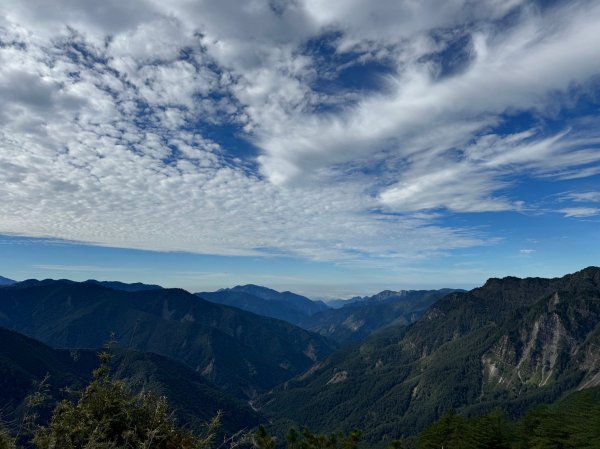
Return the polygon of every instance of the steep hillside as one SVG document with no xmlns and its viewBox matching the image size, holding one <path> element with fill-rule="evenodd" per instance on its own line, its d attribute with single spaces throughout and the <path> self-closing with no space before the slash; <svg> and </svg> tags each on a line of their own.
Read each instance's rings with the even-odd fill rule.
<svg viewBox="0 0 600 449">
<path fill-rule="evenodd" d="M 363 428 L 369 441 L 380 441 L 416 433 L 449 409 L 460 409 L 467 413 L 478 414 L 500 405 L 511 414 L 518 415 L 530 404 L 553 401 L 566 391 L 600 385 L 600 268 L 589 268 L 559 279 L 519 278 L 490 279 L 484 286 L 465 293 L 454 293 L 440 300 L 412 326 L 390 328 L 375 335 L 359 346 L 340 351 L 261 399 L 262 408 L 275 420 L 275 426 L 286 427 L 293 422 L 319 430 Z"/>
<path fill-rule="evenodd" d="M 335 340 L 341 344 L 351 343 L 361 341 L 374 332 L 387 326 L 395 324 L 407 325 L 420 317 L 434 302 L 452 292 L 452 289 L 426 290 L 383 291 L 376 295 L 351 302 L 340 308 L 323 311 L 301 321 L 299 326 Z"/>
<path fill-rule="evenodd" d="M 438 449 L 443 447 L 450 449 L 506 449 L 557 448 L 596 449 L 600 447 L 600 388 L 592 388 L 572 393 L 548 406 L 533 406 L 517 421 L 510 420 L 501 412 L 494 410 L 482 416 L 467 418 L 453 412 L 447 413 L 438 421 L 430 426 L 414 439 L 413 444 L 416 442 L 416 449 Z M 415 447 L 405 440 L 406 447 Z"/>
<path fill-rule="evenodd" d="M 128 292 L 113 290 L 96 284 L 49 280 L 45 281 L 28 281 L 0 289 L 0 325 L 19 331 L 56 347 L 101 347 L 114 332 L 115 337 L 123 346 L 167 356 L 179 360 L 238 397 L 253 397 L 257 392 L 264 391 L 307 369 L 332 351 L 333 345 L 322 337 L 278 320 L 266 318 L 233 308 L 207 302 L 183 290 L 169 289 Z"/>
<path fill-rule="evenodd" d="M 316 313 L 329 309 L 326 305 L 319 301 L 313 301 L 303 296 L 288 291 L 280 292 L 264 287 L 250 284 L 242 286 L 237 286 L 230 289 L 222 289 L 215 292 L 200 292 L 195 294 L 209 301 L 238 308 L 260 315 L 283 320 L 296 325 Z"/>
<path fill-rule="evenodd" d="M 39 383 L 48 375 L 49 392 L 55 399 L 62 399 L 65 395 L 60 391 L 67 386 L 77 389 L 84 386 L 92 370 L 98 365 L 96 356 L 92 351 L 78 353 L 76 357 L 68 351 L 58 351 L 28 337 L 0 327 L 0 391 L 0 403 L 2 407 L 3 420 L 12 419 L 14 414 L 22 411 L 24 399 L 36 390 L 35 383 Z"/>
<path fill-rule="evenodd" d="M 115 350 L 112 362 L 113 374 L 119 377 L 128 379 L 130 388 L 134 391 L 150 391 L 167 397 L 180 422 L 198 428 L 222 409 L 224 430 L 231 432 L 257 425 L 259 421 L 258 416 L 245 404 L 231 397 L 205 379 L 198 373 L 175 361 L 153 354 L 145 354 L 134 351 Z M 35 383 L 47 378 L 46 382 L 49 388 L 50 400 L 41 410 L 43 418 L 48 415 L 56 402 L 67 397 L 64 388 L 68 387 L 72 390 L 80 390 L 90 381 L 92 370 L 98 366 L 97 350 L 56 350 L 26 336 L 0 328 L 0 401 L 2 408 L 3 418 L 11 419 L 23 412 L 25 398 L 36 391 Z"/>
</svg>

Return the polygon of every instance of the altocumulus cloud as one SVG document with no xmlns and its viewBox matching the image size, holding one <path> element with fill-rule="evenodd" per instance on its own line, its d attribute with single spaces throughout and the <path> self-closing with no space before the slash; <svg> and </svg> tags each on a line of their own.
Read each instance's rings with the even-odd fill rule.
<svg viewBox="0 0 600 449">
<path fill-rule="evenodd" d="M 1 0 L 0 37 L 0 233 L 50 237 L 101 245 L 169 251 L 177 250 L 226 255 L 290 254 L 320 260 L 347 260 L 365 257 L 425 257 L 448 250 L 484 244 L 495 239 L 476 230 L 443 225 L 446 213 L 519 210 L 524 205 L 513 189 L 521 177 L 550 180 L 578 179 L 600 173 L 598 124 L 594 117 L 576 117 L 558 130 L 544 126 L 545 120 L 595 90 L 600 64 L 597 42 L 600 7 L 599 2 L 567 2 L 546 9 L 529 2 L 495 0 L 440 2 L 298 1 L 79 1 L 71 0 L 14 2 Z M 569 217 L 595 216 L 597 209 L 559 208 Z M 535 118 L 524 125 L 506 126 L 521 112 Z M 570 201 L 597 200 L 596 194 L 571 192 Z M 349 79 L 348 73 L 370 85 L 367 89 Z"/>
</svg>

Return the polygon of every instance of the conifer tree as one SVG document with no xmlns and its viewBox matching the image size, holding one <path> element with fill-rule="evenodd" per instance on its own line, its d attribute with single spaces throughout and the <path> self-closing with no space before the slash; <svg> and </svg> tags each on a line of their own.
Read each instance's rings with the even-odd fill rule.
<svg viewBox="0 0 600 449">
<path fill-rule="evenodd" d="M 210 447 L 214 429 L 218 422 L 213 422 L 207 434 L 201 438 L 177 427 L 164 397 L 157 397 L 148 393 L 133 395 L 128 391 L 125 381 L 111 378 L 108 365 L 110 357 L 108 352 L 100 353 L 101 365 L 95 372 L 93 380 L 83 393 L 77 402 L 63 401 L 58 404 L 48 426 L 39 428 L 34 437 L 34 445 L 39 449 L 177 449 L 206 449 Z"/>
</svg>

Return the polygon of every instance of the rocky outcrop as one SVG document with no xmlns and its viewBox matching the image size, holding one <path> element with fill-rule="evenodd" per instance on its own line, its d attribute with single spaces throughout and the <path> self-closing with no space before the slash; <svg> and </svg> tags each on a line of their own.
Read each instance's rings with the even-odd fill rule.
<svg viewBox="0 0 600 449">
<path fill-rule="evenodd" d="M 594 343 L 593 335 L 598 328 L 599 299 L 595 295 L 563 298 L 560 292 L 556 292 L 540 304 L 538 308 L 518 322 L 520 326 L 515 326 L 510 333 L 502 335 L 492 347 L 481 356 L 483 380 L 482 395 L 501 389 L 507 390 L 518 396 L 523 387 L 543 387 L 551 384 L 568 370 L 580 373 L 584 379 L 581 384 L 582 388 L 600 385 L 600 345 Z"/>
</svg>

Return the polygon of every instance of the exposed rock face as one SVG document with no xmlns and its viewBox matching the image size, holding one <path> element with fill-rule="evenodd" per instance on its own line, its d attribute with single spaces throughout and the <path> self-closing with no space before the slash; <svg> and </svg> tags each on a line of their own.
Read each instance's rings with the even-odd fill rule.
<svg viewBox="0 0 600 449">
<path fill-rule="evenodd" d="M 202 374 L 207 377 L 210 378 L 213 373 L 215 369 L 215 359 L 213 358 L 206 367 L 202 370 Z"/>
<path fill-rule="evenodd" d="M 521 336 L 525 349 L 517 365 L 517 374 L 521 382 L 535 383 L 539 386 L 545 385 L 550 381 L 560 355 L 564 351 L 572 355 L 577 352 L 577 345 L 575 339 L 568 333 L 559 316 L 555 313 L 543 314 L 535 323 L 532 330 L 528 333 L 524 331 Z"/>
<path fill-rule="evenodd" d="M 496 383 L 507 388 L 519 387 L 525 384 L 546 385 L 551 379 L 561 354 L 573 355 L 579 350 L 574 338 L 569 334 L 558 315 L 554 313 L 549 313 L 541 316 L 535 321 L 531 329 L 522 329 L 517 340 L 512 340 L 508 335 L 504 335 L 493 348 L 481 357 L 484 371 L 484 380 L 488 383 Z"/>
<path fill-rule="evenodd" d="M 353 316 L 355 315 L 350 315 L 342 324 L 343 326 L 350 330 L 354 332 L 358 331 L 364 324 L 364 320 L 358 320 Z"/>
<path fill-rule="evenodd" d="M 303 353 L 310 359 L 314 362 L 315 362 L 318 360 L 314 346 L 311 344 L 309 344 L 306 348 Z"/>
<path fill-rule="evenodd" d="M 598 299 L 593 296 L 576 298 L 568 297 L 563 301 L 559 292 L 554 292 L 543 304 L 543 309 L 532 313 L 523 320 L 527 325 L 513 329 L 509 334 L 503 335 L 481 358 L 483 376 L 482 395 L 501 388 L 518 395 L 522 388 L 528 386 L 544 387 L 550 384 L 569 367 L 583 374 L 582 388 L 593 386 L 600 384 L 600 346 L 595 343 L 598 339 Z"/>
<path fill-rule="evenodd" d="M 596 338 L 594 342 L 589 345 L 585 352 L 584 361 L 581 366 L 587 373 L 586 377 L 579 386 L 579 389 L 595 387 L 600 385 L 600 339 Z"/>
<path fill-rule="evenodd" d="M 348 377 L 348 372 L 344 370 L 345 371 L 340 371 L 334 374 L 334 375 L 327 383 L 327 385 L 340 383 L 346 381 Z"/>
</svg>

